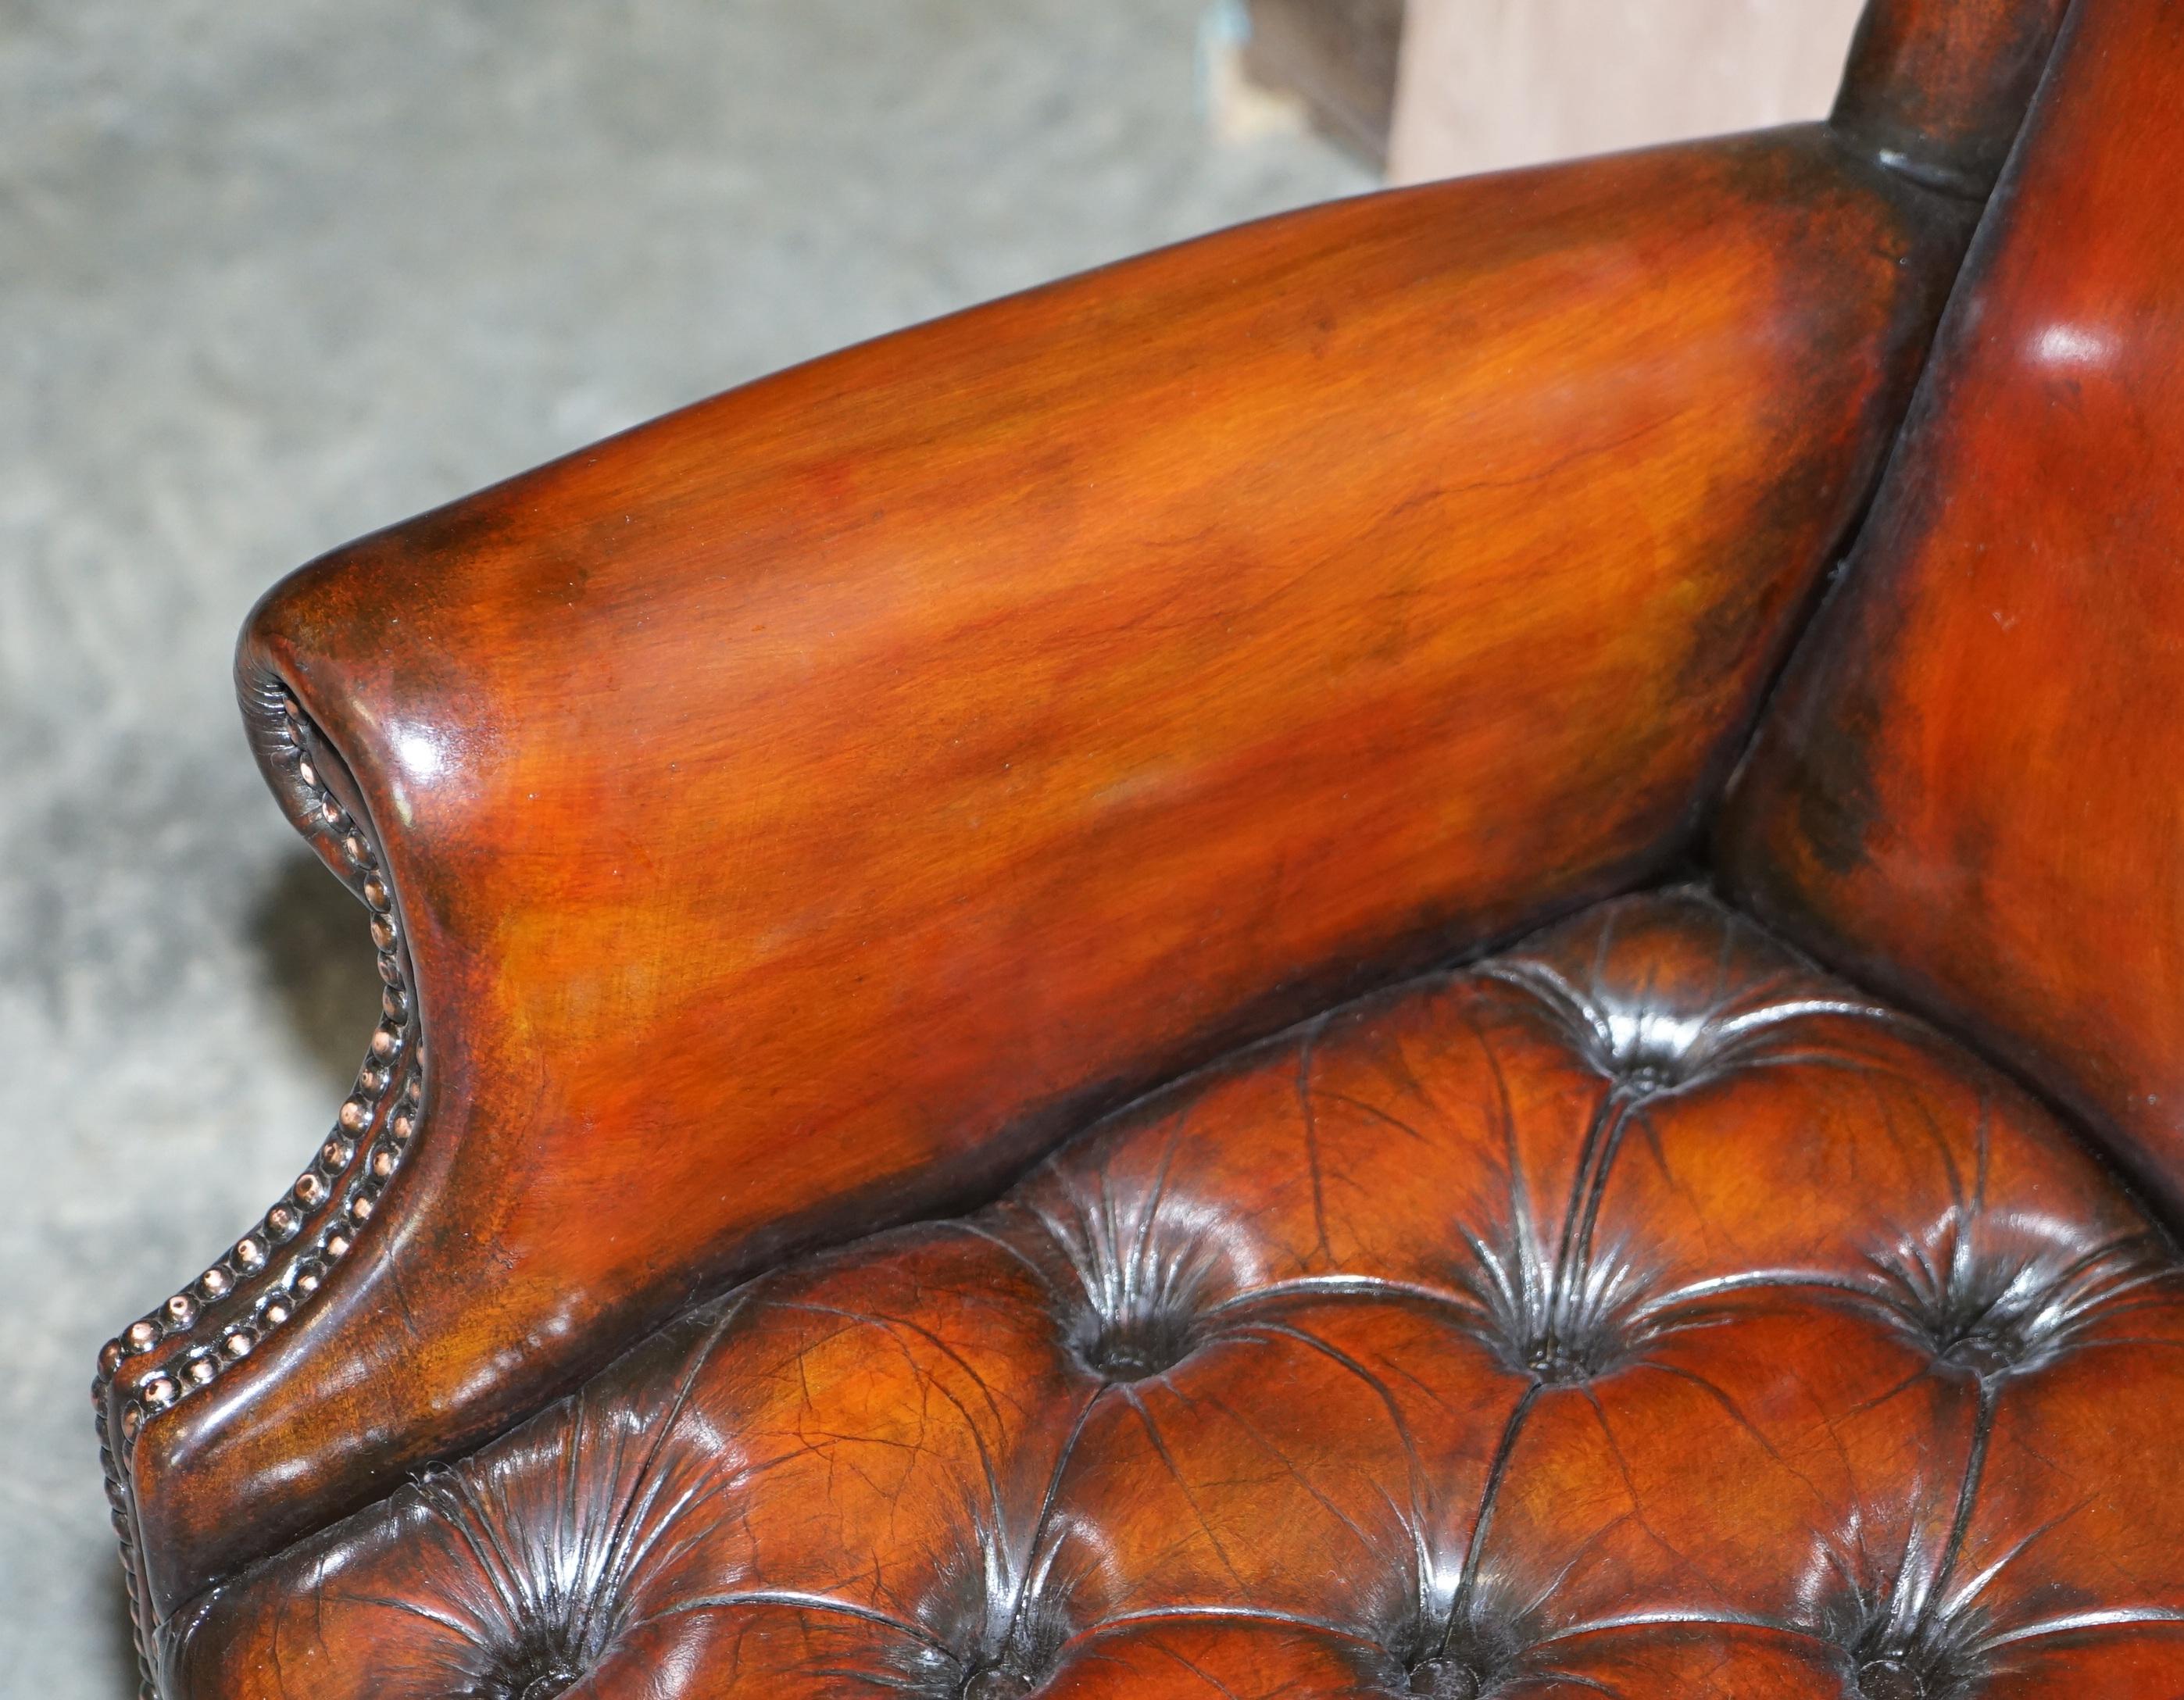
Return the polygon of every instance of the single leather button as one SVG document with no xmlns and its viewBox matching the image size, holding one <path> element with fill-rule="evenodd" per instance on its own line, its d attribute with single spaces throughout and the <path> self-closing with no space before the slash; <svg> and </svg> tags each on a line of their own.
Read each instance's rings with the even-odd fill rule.
<svg viewBox="0 0 2184 1700">
<path fill-rule="evenodd" d="M 1129 1382 L 1149 1379 L 1167 1372 L 1188 1356 L 1196 1345 L 1195 1316 L 1184 1307 L 1147 1308 L 1117 1319 L 1103 1319 L 1093 1314 L 1079 1333 L 1078 1355 L 1089 1369 L 1109 1381 Z"/>
<path fill-rule="evenodd" d="M 494 1700 L 551 1700 L 581 1681 L 587 1662 L 563 1635 L 536 1631 L 519 1636 L 501 1648 L 483 1674 L 479 1690 Z"/>
<path fill-rule="evenodd" d="M 1969 1335 L 1944 1351 L 1943 1358 L 1983 1378 L 1992 1378 L 2006 1373 L 2030 1354 L 2025 1342 L 2004 1335 L 1980 1332 Z"/>
<path fill-rule="evenodd" d="M 1858 1692 L 1863 1700 L 1925 1700 L 1927 1686 L 1917 1672 L 1897 1658 L 1885 1658 L 1867 1663 L 1859 1671 Z"/>
<path fill-rule="evenodd" d="M 991 1667 L 972 1673 L 961 1691 L 961 1700 L 1016 1700 L 1032 1692 L 1037 1683 L 1029 1675 L 997 1667 Z"/>
<path fill-rule="evenodd" d="M 516 1677 L 499 1692 L 508 1700 L 553 1700 L 574 1686 L 580 1680 L 577 1673 L 561 1668 Z"/>
<path fill-rule="evenodd" d="M 1434 1658 L 1424 1661 L 1412 1669 L 1408 1687 L 1411 1693 L 1434 1700 L 1476 1700 L 1482 1690 L 1478 1672 L 1467 1662 L 1452 1658 Z"/>
<path fill-rule="evenodd" d="M 1103 1337 L 1087 1356 L 1089 1364 L 1099 1374 L 1113 1381 L 1126 1382 L 1144 1380 L 1166 1372 L 1187 1354 L 1180 1338 L 1172 1343 L 1162 1340 L 1125 1337 L 1112 1339 Z"/>
</svg>

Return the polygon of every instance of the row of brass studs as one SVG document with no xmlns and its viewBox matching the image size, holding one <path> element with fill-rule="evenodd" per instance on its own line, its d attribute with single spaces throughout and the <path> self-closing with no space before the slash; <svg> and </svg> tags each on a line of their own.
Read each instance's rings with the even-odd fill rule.
<svg viewBox="0 0 2184 1700">
<path fill-rule="evenodd" d="M 358 1149 L 390 1097 L 409 1036 L 411 1011 L 391 895 L 365 832 L 322 783 L 308 752 L 300 709 L 284 692 L 281 701 L 285 752 L 322 823 L 360 881 L 383 987 L 382 1019 L 352 1093 L 341 1106 L 330 1135 L 287 1195 L 196 1281 L 105 1346 L 95 1392 L 103 1418 L 105 1386 L 125 1362 L 203 1331 L 245 1283 L 268 1272 L 282 1250 L 298 1242 L 309 1217 L 342 1193 L 341 1206 L 273 1277 L 246 1315 L 226 1320 L 209 1340 L 201 1337 L 142 1382 L 139 1395 L 121 1413 L 120 1448 L 125 1455 L 148 1415 L 170 1407 L 249 1354 L 321 1286 L 332 1265 L 347 1255 L 416 1131 L 422 1094 L 421 1054 L 411 1054 L 391 1112 L 358 1166 Z M 118 1523 L 125 1521 L 124 1491 L 114 1471 L 109 1480 Z"/>
<path fill-rule="evenodd" d="M 224 1367 L 245 1358 L 319 1288 L 330 1265 L 346 1254 L 418 1127 L 421 1097 L 422 1049 L 411 1042 L 411 997 L 403 970 L 391 895 L 368 837 L 321 781 L 309 755 L 300 707 L 283 691 L 279 698 L 282 749 L 317 816 L 357 879 L 368 908 L 383 992 L 382 1014 L 353 1094 L 338 1112 L 335 1129 L 289 1193 L 196 1281 L 103 1348 L 92 1393 L 108 1497 L 131 1597 L 137 1597 L 140 1580 L 125 1457 L 147 1416 L 216 1379 Z M 298 1240 L 310 1214 L 332 1196 L 354 1154 L 354 1147 L 387 1098 L 405 1045 L 410 1051 L 401 1094 L 338 1215 L 329 1221 L 257 1301 L 248 1319 L 223 1327 L 213 1343 L 188 1349 L 148 1379 L 121 1414 L 120 1435 L 111 1432 L 107 1391 L 123 1364 L 205 1322 L 246 1281 L 264 1272 L 281 1250 Z M 142 1697 L 156 1692 L 141 1615 L 135 1625 Z"/>
</svg>

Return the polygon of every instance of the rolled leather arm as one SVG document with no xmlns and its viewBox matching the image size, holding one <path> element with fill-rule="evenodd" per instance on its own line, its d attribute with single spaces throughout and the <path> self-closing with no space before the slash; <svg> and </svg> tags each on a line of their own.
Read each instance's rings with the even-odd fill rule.
<svg viewBox="0 0 2184 1700">
<path fill-rule="evenodd" d="M 532 1410 L 687 1303 L 798 1247 L 978 1197 L 1095 1111 L 1377 979 L 1464 953 L 1667 868 L 1685 850 L 1795 625 L 1868 492 L 1952 274 L 1970 214 L 1814 127 L 1351 200 L 1233 231 L 872 342 L 693 408 L 341 550 L 291 576 L 253 614 L 240 651 L 242 691 L 261 760 L 298 824 L 371 908 L 388 1008 L 355 1097 L 298 1186 L 209 1275 L 110 1347 L 101 1390 L 144 1619 Z"/>
</svg>

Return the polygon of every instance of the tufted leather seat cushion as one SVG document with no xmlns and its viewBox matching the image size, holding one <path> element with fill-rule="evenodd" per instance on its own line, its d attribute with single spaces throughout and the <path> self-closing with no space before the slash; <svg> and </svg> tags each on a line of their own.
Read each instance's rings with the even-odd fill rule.
<svg viewBox="0 0 2184 1700">
<path fill-rule="evenodd" d="M 2113 1180 L 2041 1109 L 1962 1050 L 1819 975 L 1701 896 L 1680 892 L 1602 906 L 1501 958 L 1352 1003 L 1177 1085 L 1093 1129 L 976 1216 L 890 1231 L 778 1271 L 699 1308 L 524 1427 L 215 1592 L 169 1625 L 164 1653 L 178 1693 L 308 1697 L 1011 1696 L 1844 1697 L 1886 1700 L 2184 1694 L 2184 1286 L 2168 1246 Z"/>
</svg>

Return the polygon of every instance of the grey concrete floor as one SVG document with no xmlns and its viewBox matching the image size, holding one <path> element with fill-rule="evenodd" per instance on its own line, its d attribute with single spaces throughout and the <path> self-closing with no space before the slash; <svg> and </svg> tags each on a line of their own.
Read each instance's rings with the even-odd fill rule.
<svg viewBox="0 0 2184 1700">
<path fill-rule="evenodd" d="M 1153 244 L 1367 184 L 1362 171 L 1306 137 L 1215 146 L 1194 112 L 1195 0 L 455 0 L 427 8 L 383 0 L 0 0 L 0 1692 L 55 1700 L 118 1700 L 133 1682 L 85 1393 L 98 1343 L 203 1265 L 289 1181 L 354 1069 L 376 996 L 361 913 L 288 836 L 247 758 L 227 682 L 232 635 L 259 590 L 318 551 L 652 414 L 826 348 Z"/>
</svg>

